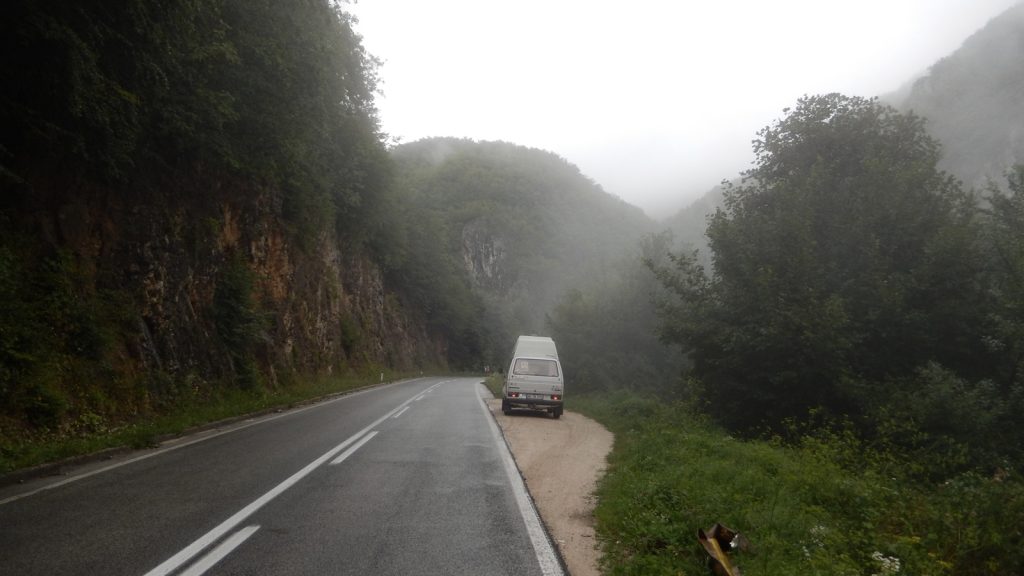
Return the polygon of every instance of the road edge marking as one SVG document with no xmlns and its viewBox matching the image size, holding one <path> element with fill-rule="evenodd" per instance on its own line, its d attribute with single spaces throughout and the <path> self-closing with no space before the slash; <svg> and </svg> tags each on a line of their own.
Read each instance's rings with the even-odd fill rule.
<svg viewBox="0 0 1024 576">
<path fill-rule="evenodd" d="M 566 572 L 545 526 L 542 521 L 534 503 L 526 488 L 524 480 L 520 471 L 485 399 L 479 392 L 479 388 L 483 386 L 482 381 L 478 386 L 478 400 L 496 442 L 502 463 L 508 477 L 518 506 L 542 572 L 546 576 L 565 576 Z"/>
</svg>

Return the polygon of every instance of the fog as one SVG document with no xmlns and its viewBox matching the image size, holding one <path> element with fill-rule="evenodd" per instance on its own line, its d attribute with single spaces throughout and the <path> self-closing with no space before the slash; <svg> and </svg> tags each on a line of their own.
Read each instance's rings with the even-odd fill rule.
<svg viewBox="0 0 1024 576">
<path fill-rule="evenodd" d="M 384 63 L 379 71 L 382 92 L 377 101 L 382 128 L 393 140 L 407 142 L 434 135 L 505 141 L 552 151 L 571 161 L 606 190 L 644 209 L 649 215 L 662 219 L 751 164 L 750 143 L 758 130 L 777 118 L 803 94 L 836 92 L 871 97 L 893 92 L 953 50 L 986 22 L 1013 4 L 1015 0 L 868 0 L 855 2 L 725 0 L 703 4 L 642 0 L 631 3 L 573 0 L 470 1 L 369 0 L 344 6 L 360 20 L 355 27 L 368 51 Z"/>
</svg>

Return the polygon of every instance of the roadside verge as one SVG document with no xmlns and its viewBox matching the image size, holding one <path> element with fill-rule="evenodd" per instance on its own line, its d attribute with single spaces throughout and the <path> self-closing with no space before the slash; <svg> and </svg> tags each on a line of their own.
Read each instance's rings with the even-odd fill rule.
<svg viewBox="0 0 1024 576">
<path fill-rule="evenodd" d="M 507 443 L 541 516 L 561 554 L 572 576 L 599 576 L 600 548 L 595 536 L 593 512 L 596 502 L 594 494 L 596 486 L 606 467 L 606 459 L 612 448 L 614 436 L 599 423 L 569 410 L 558 420 L 550 418 L 546 413 L 516 412 L 509 416 L 502 414 L 500 399 L 489 399 L 487 404 Z"/>
</svg>

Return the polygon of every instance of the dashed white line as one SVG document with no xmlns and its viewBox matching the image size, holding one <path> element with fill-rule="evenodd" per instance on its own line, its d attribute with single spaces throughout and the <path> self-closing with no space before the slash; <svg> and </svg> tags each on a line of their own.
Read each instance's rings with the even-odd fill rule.
<svg viewBox="0 0 1024 576">
<path fill-rule="evenodd" d="M 397 419 L 398 418 L 407 411 L 410 407 L 407 406 L 404 408 L 392 417 L 393 419 Z"/>
<path fill-rule="evenodd" d="M 235 533 L 199 560 L 187 570 L 183 572 L 180 576 L 201 576 L 240 545 L 261 527 L 254 525 L 245 528 Z"/>
<path fill-rule="evenodd" d="M 229 518 L 149 572 L 144 576 L 166 576 L 186 563 L 240 524 L 246 519 L 272 500 L 353 443 L 357 441 L 374 428 L 411 403 L 415 397 L 406 401 L 309 464 Z M 434 388 L 441 383 L 433 385 L 429 390 Z"/>
</svg>

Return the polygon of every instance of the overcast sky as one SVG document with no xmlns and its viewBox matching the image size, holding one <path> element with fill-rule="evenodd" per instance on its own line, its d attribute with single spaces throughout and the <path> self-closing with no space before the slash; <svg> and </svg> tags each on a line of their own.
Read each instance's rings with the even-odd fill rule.
<svg viewBox="0 0 1024 576">
<path fill-rule="evenodd" d="M 662 219 L 751 165 L 751 139 L 803 95 L 835 92 L 870 97 L 891 92 L 961 45 L 969 35 L 1019 0 L 711 0 L 699 3 L 686 0 L 362 0 L 344 7 L 359 18 L 356 28 L 369 52 L 383 61 L 378 109 L 383 131 L 405 143 L 434 135 L 503 141 L 548 150 L 567 159 L 606 190 Z"/>
</svg>

